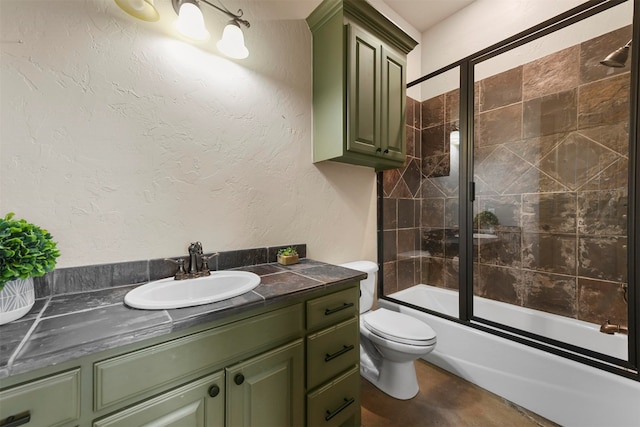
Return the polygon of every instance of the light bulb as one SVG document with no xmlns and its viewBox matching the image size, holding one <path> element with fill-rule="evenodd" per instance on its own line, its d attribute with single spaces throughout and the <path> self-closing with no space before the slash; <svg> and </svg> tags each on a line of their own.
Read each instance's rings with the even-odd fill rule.
<svg viewBox="0 0 640 427">
<path fill-rule="evenodd" d="M 216 46 L 220 52 L 229 57 L 236 59 L 243 59 L 248 57 L 249 53 L 244 43 L 244 37 L 242 31 L 237 23 L 232 20 L 225 26 L 221 40 L 217 42 Z"/>
<path fill-rule="evenodd" d="M 200 9 L 195 3 L 186 2 L 181 4 L 176 25 L 179 32 L 186 37 L 195 40 L 205 40 L 211 36 L 205 27 L 203 15 Z"/>
</svg>

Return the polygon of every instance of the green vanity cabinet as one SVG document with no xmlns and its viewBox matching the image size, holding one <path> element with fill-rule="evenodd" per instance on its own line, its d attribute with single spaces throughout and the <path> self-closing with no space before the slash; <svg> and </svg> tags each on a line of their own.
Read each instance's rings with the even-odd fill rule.
<svg viewBox="0 0 640 427">
<path fill-rule="evenodd" d="M 29 421 L 28 426 L 57 427 L 90 426 L 94 427 L 167 426 L 191 427 L 339 425 L 360 426 L 359 387 L 359 344 L 358 311 L 359 289 L 356 281 L 319 289 L 287 300 L 231 314 L 184 330 L 105 350 L 26 373 L 3 378 L 0 388 L 0 426 L 16 421 Z M 314 419 L 328 414 L 336 414 L 319 424 Z"/>
<path fill-rule="evenodd" d="M 326 0 L 306 19 L 313 35 L 313 144 L 314 162 L 331 160 L 372 167 L 378 170 L 396 168 L 403 165 L 406 153 L 405 118 L 406 96 L 406 55 L 417 45 L 415 41 L 364 0 Z"/>
<path fill-rule="evenodd" d="M 304 332 L 302 303 L 290 306 L 193 334 L 94 363 L 94 410 L 108 409 L 118 404 L 124 404 L 150 396 L 181 381 L 211 373 L 218 369 L 227 367 L 246 356 L 273 347 L 274 344 L 299 337 Z"/>
<path fill-rule="evenodd" d="M 303 356 L 304 352 L 302 339 L 290 343 L 200 379 L 97 421 L 93 423 L 93 427 L 126 427 L 148 425 L 158 426 L 195 427 L 252 426 L 295 426 L 303 424 Z"/>
</svg>

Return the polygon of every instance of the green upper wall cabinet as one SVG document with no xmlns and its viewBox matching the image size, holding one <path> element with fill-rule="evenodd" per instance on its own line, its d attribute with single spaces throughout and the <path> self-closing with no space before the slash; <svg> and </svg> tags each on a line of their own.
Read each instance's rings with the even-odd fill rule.
<svg viewBox="0 0 640 427">
<path fill-rule="evenodd" d="M 379 171 L 403 166 L 406 152 L 405 123 L 406 89 L 406 56 L 418 43 L 414 40 L 364 0 L 326 0 L 306 19 L 313 35 L 313 147 L 314 162 L 330 160 L 371 167 Z"/>
</svg>

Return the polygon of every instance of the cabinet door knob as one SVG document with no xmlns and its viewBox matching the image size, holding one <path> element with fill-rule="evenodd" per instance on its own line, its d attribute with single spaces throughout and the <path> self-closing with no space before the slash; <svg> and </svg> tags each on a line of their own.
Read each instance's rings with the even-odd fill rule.
<svg viewBox="0 0 640 427">
<path fill-rule="evenodd" d="M 245 378 L 244 377 L 242 374 L 238 373 L 239 374 L 236 374 L 234 378 L 234 382 L 238 385 L 241 385 L 244 381 Z"/>
<path fill-rule="evenodd" d="M 215 397 L 219 394 L 220 390 L 219 386 L 215 384 L 209 387 L 211 388 L 208 389 L 208 393 L 210 397 Z"/>
<path fill-rule="evenodd" d="M 376 152 L 381 152 L 382 150 L 379 146 L 376 150 Z"/>
<path fill-rule="evenodd" d="M 383 153 L 386 154 L 390 153 L 389 152 L 389 149 L 385 149 Z"/>
</svg>

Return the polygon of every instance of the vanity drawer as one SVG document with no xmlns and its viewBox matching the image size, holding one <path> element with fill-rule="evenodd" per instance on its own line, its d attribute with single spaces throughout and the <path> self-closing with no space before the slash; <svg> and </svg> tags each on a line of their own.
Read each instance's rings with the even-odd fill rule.
<svg viewBox="0 0 640 427">
<path fill-rule="evenodd" d="M 306 309 L 307 321 L 307 329 L 315 329 L 335 323 L 358 314 L 359 310 L 359 285 L 354 287 L 318 298 L 307 301 Z"/>
<path fill-rule="evenodd" d="M 94 405 L 96 411 L 133 398 L 144 398 L 173 385 L 182 378 L 208 373 L 227 362 L 236 360 L 275 342 L 299 336 L 303 332 L 302 303 L 296 305 L 174 340 L 100 362 L 94 364 Z"/>
<path fill-rule="evenodd" d="M 6 422 L 8 417 L 14 417 L 14 423 L 23 418 L 25 422 L 29 416 L 28 426 L 57 426 L 72 422 L 80 417 L 80 370 L 78 369 L 31 382 L 21 386 L 17 386 L 0 392 L 0 423 Z"/>
<path fill-rule="evenodd" d="M 348 320 L 310 335 L 307 338 L 307 385 L 309 389 L 314 388 L 334 376 L 357 364 L 359 360 L 359 329 L 357 316 Z"/>
<path fill-rule="evenodd" d="M 311 427 L 320 426 L 360 426 L 360 378 L 359 367 L 355 366 L 354 368 L 307 396 L 307 425 Z"/>
</svg>

